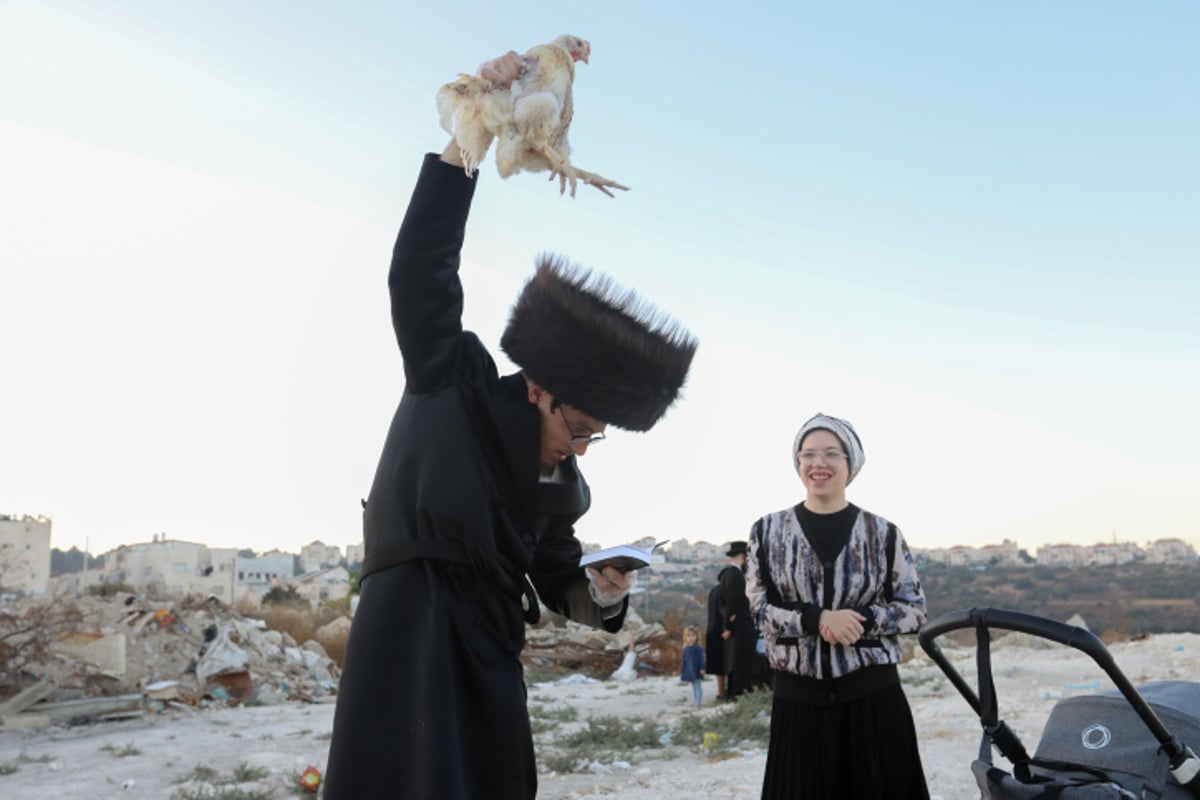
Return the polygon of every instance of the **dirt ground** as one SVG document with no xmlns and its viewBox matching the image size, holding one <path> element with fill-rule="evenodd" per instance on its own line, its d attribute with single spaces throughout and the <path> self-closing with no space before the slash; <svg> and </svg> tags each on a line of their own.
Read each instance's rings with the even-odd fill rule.
<svg viewBox="0 0 1200 800">
<path fill-rule="evenodd" d="M 0 797 L 16 800 L 93 800 L 97 798 L 203 798 L 214 780 L 244 789 L 243 797 L 293 797 L 302 794 L 295 781 L 308 765 L 324 770 L 333 712 L 333 704 L 286 704 L 193 711 L 172 710 L 132 720 L 0 734 Z M 581 800 L 612 797 L 627 800 L 704 797 L 758 798 L 766 746 L 756 745 L 712 759 L 697 742 L 635 754 L 626 761 L 596 764 L 589 772 L 541 775 L 539 797 L 548 800 Z M 969 769 L 979 744 L 979 724 L 972 710 L 923 654 L 901 667 L 914 713 L 931 794 L 944 800 L 962 800 L 979 796 Z M 1056 645 L 1035 646 L 999 642 L 993 654 L 1001 714 L 1033 750 L 1050 709 L 1063 697 L 1113 688 L 1101 670 L 1083 653 Z M 536 684 L 530 687 L 531 702 L 576 707 L 580 721 L 592 715 L 611 716 L 617 708 L 631 720 L 650 719 L 669 724 L 687 714 L 712 715 L 722 713 L 712 702 L 713 683 L 706 683 L 706 705 L 698 711 L 690 707 L 690 688 L 671 677 L 648 677 L 629 682 L 613 681 Z M 1157 680 L 1200 680 L 1200 634 L 1168 634 L 1109 647 L 1119 667 L 1136 683 Z M 973 649 L 946 649 L 961 671 L 974 684 Z"/>
</svg>

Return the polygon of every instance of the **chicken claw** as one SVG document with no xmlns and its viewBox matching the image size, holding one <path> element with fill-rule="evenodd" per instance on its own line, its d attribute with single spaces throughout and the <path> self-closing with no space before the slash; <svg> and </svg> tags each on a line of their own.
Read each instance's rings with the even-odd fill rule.
<svg viewBox="0 0 1200 800">
<path fill-rule="evenodd" d="M 573 168 L 578 178 L 587 184 L 593 186 L 610 197 L 615 197 L 608 189 L 610 188 L 628 192 L 629 187 L 618 183 L 597 174 L 576 168 Z"/>
<path fill-rule="evenodd" d="M 610 197 L 615 197 L 609 190 L 610 188 L 628 191 L 629 187 L 623 185 L 599 175 L 565 164 L 562 168 L 552 171 L 549 177 L 550 181 L 558 177 L 560 184 L 560 195 L 564 194 L 569 183 L 570 187 L 570 197 L 575 198 L 577 181 L 582 181 L 586 184 L 593 186 Z"/>
</svg>

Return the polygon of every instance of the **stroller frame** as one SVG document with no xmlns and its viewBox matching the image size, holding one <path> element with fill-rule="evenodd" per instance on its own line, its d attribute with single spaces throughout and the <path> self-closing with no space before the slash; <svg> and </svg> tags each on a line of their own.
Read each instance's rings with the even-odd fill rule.
<svg viewBox="0 0 1200 800">
<path fill-rule="evenodd" d="M 980 718 L 983 729 L 980 758 L 990 765 L 991 745 L 1013 764 L 1015 777 L 1024 784 L 1037 782 L 1029 767 L 1037 762 L 1031 758 L 1017 735 L 999 716 L 990 652 L 990 629 L 1017 631 L 1053 641 L 1080 650 L 1092 658 L 1104 671 L 1158 742 L 1160 757 L 1165 756 L 1168 768 L 1177 783 L 1193 797 L 1200 798 L 1200 759 L 1188 745 L 1175 737 L 1119 668 L 1103 643 L 1087 629 L 1015 611 L 987 608 L 975 608 L 946 613 L 924 625 L 918 636 L 920 645 L 943 672 Z M 950 632 L 973 627 L 976 633 L 979 696 L 966 682 L 935 641 L 938 637 Z M 1148 792 L 1161 793 L 1163 788 L 1143 786 L 1143 798 Z"/>
</svg>

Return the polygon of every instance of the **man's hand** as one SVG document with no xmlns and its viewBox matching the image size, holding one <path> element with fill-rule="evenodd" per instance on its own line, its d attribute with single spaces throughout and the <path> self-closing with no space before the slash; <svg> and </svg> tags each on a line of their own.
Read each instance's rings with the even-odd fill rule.
<svg viewBox="0 0 1200 800">
<path fill-rule="evenodd" d="M 524 68 L 524 58 L 512 50 L 502 56 L 487 61 L 480 65 L 478 72 L 479 77 L 501 84 L 507 87 L 519 76 Z"/>
<path fill-rule="evenodd" d="M 589 567 L 585 569 L 589 582 L 589 594 L 595 603 L 604 608 L 615 606 L 621 602 L 629 592 L 633 585 L 636 577 L 636 571 L 632 570 L 623 573 L 611 566 L 606 566 L 602 572 Z"/>
<path fill-rule="evenodd" d="M 862 624 L 865 620 L 864 616 L 852 609 L 841 609 L 833 611 L 823 610 L 820 615 L 819 626 L 820 635 L 827 642 L 831 644 L 851 645 L 862 636 L 864 629 Z"/>
<path fill-rule="evenodd" d="M 487 61 L 480 65 L 478 72 L 479 77 L 502 85 L 507 88 L 519 77 L 524 68 L 524 58 L 512 50 L 499 57 Z M 440 157 L 441 160 L 455 167 L 464 167 L 461 148 L 454 138 L 451 138 Z"/>
</svg>

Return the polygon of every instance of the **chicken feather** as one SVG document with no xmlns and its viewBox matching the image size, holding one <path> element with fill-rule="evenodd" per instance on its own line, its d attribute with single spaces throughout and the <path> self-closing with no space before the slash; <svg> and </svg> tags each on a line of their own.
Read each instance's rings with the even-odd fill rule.
<svg viewBox="0 0 1200 800">
<path fill-rule="evenodd" d="M 520 171 L 536 172 L 549 171 L 551 180 L 559 177 L 561 194 L 569 187 L 573 198 L 579 179 L 611 196 L 610 188 L 626 190 L 625 186 L 573 166 L 570 161 L 569 128 L 573 118 L 573 84 L 576 60 L 588 61 L 591 45 L 579 37 L 564 35 L 549 43 L 531 48 L 523 55 L 521 73 L 509 86 L 480 77 L 463 74 L 440 89 L 436 97 L 441 126 L 455 137 L 467 174 L 474 174 L 494 139 L 497 143 L 496 156 L 497 169 L 504 179 Z"/>
</svg>

